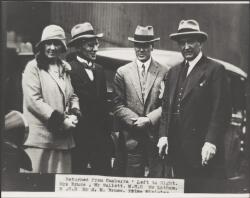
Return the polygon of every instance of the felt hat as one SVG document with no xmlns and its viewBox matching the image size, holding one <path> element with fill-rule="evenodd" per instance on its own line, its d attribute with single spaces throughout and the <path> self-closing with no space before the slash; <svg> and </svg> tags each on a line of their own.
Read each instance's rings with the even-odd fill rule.
<svg viewBox="0 0 250 198">
<path fill-rule="evenodd" d="M 71 31 L 71 37 L 72 37 L 70 41 L 68 42 L 68 46 L 72 46 L 75 42 L 76 40 L 83 39 L 99 38 L 103 37 L 104 34 L 103 33 L 95 34 L 93 26 L 88 22 L 83 23 L 79 24 L 78 24 L 73 27 Z"/>
<path fill-rule="evenodd" d="M 180 21 L 177 33 L 173 33 L 168 36 L 173 40 L 178 41 L 180 39 L 184 37 L 190 37 L 188 36 L 196 37 L 202 42 L 206 41 L 208 36 L 206 32 L 200 31 L 199 23 L 195 20 L 191 19 L 187 20 L 182 20 Z"/>
<path fill-rule="evenodd" d="M 135 31 L 134 36 L 135 37 L 128 37 L 128 40 L 136 43 L 150 43 L 160 40 L 160 38 L 154 38 L 154 30 L 152 26 L 145 26 L 145 27 L 138 25 Z"/>
</svg>

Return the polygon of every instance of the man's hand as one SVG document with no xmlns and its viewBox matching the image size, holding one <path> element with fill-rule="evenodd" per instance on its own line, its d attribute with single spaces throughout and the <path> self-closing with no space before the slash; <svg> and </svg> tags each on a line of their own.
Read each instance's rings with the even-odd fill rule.
<svg viewBox="0 0 250 198">
<path fill-rule="evenodd" d="M 160 85 L 160 90 L 159 99 L 162 99 L 163 97 L 164 92 L 165 88 L 165 85 L 163 80 Z"/>
<path fill-rule="evenodd" d="M 168 152 L 168 138 L 166 137 L 161 137 L 158 142 L 157 146 L 159 149 L 159 156 L 162 157 L 166 154 L 167 156 Z"/>
<path fill-rule="evenodd" d="M 149 118 L 147 117 L 139 117 L 137 118 L 131 118 L 131 120 L 135 123 L 133 123 L 135 127 L 140 128 L 140 129 L 143 128 L 148 127 L 146 126 L 150 125 L 151 122 Z"/>
<path fill-rule="evenodd" d="M 77 116 L 72 114 L 73 115 L 68 115 L 68 118 L 71 120 L 72 124 L 76 125 L 78 122 L 78 117 Z"/>
<path fill-rule="evenodd" d="M 203 147 L 202 150 L 201 154 L 202 156 L 202 166 L 203 166 L 207 165 L 209 160 L 215 155 L 216 151 L 216 146 L 214 144 L 207 142 L 205 142 Z"/>
</svg>

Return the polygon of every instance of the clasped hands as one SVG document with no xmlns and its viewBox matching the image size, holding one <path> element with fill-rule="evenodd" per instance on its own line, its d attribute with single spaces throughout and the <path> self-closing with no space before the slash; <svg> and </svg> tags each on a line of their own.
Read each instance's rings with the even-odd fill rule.
<svg viewBox="0 0 250 198">
<path fill-rule="evenodd" d="M 66 115 L 63 122 L 63 127 L 65 130 L 69 130 L 70 129 L 75 128 L 78 122 L 78 120 L 77 116 L 73 115 Z"/>
<path fill-rule="evenodd" d="M 67 112 L 64 114 L 63 128 L 66 130 L 70 130 L 69 129 L 75 128 L 78 123 L 78 120 L 82 115 L 80 110 L 76 108 L 72 108 L 74 109 L 71 109 Z"/>
<path fill-rule="evenodd" d="M 139 117 L 135 118 L 131 118 L 131 119 L 133 122 L 133 126 L 138 127 L 136 128 L 141 129 L 147 127 L 151 122 L 149 118 L 147 117 Z"/>
<path fill-rule="evenodd" d="M 203 166 L 207 165 L 209 160 L 213 158 L 216 152 L 216 146 L 214 144 L 207 142 L 205 142 L 202 148 L 201 154 L 202 158 L 202 163 L 201 161 L 202 166 Z M 157 146 L 159 149 L 159 154 L 161 158 L 165 157 L 163 156 L 168 154 L 168 138 L 166 137 L 161 137 L 158 142 Z"/>
</svg>

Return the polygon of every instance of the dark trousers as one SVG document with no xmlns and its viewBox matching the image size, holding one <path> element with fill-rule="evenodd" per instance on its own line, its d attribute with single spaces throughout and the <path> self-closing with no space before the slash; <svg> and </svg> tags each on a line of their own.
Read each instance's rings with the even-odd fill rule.
<svg viewBox="0 0 250 198">
<path fill-rule="evenodd" d="M 134 137 L 137 142 L 135 147 L 130 145 L 132 144 L 130 143 L 135 141 L 132 138 L 131 142 L 128 139 L 125 143 L 126 146 L 124 147 L 126 148 L 125 153 L 125 176 L 130 177 L 144 177 L 145 167 L 147 163 L 146 162 L 146 136 L 138 136 Z"/>
<path fill-rule="evenodd" d="M 126 173 L 124 174 L 128 177 L 144 177 L 145 165 L 146 165 L 145 160 L 143 154 L 138 154 L 140 153 L 134 154 L 132 154 L 128 153 L 126 157 L 127 157 L 126 162 L 126 169 L 125 167 Z"/>
<path fill-rule="evenodd" d="M 169 135 L 169 159 L 172 165 L 173 165 L 174 177 L 177 178 L 189 178 L 198 174 L 199 170 L 190 166 L 187 160 L 181 145 L 182 145 L 181 140 L 181 133 L 180 128 L 181 124 L 179 115 L 178 114 L 174 114 L 171 124 L 171 131 Z"/>
<path fill-rule="evenodd" d="M 169 156 L 171 163 L 173 167 L 174 175 L 175 178 L 196 179 L 203 179 L 214 178 L 223 179 L 225 176 L 225 171 L 223 165 L 213 164 L 212 160 L 210 160 L 209 164 L 205 166 L 202 166 L 200 161 L 200 165 L 195 166 L 191 165 L 189 161 L 186 156 L 182 147 L 181 138 L 180 138 L 182 135 L 180 129 L 181 124 L 180 120 L 178 116 L 174 116 L 171 127 L 171 133 L 169 136 Z"/>
<path fill-rule="evenodd" d="M 165 164 L 161 158 L 159 157 L 158 150 L 158 146 L 157 148 L 156 143 L 152 138 L 148 137 L 143 141 L 143 145 L 138 145 L 142 147 L 139 148 L 138 147 L 136 151 L 126 151 L 125 164 L 125 176 L 132 177 L 144 177 L 146 172 L 146 176 L 152 178 L 160 178 L 164 177 L 164 172 L 163 174 Z M 148 174 L 145 170 L 146 166 L 148 169 Z"/>
<path fill-rule="evenodd" d="M 94 146 L 91 141 L 90 139 L 87 143 L 86 141 L 80 143 L 79 145 L 78 143 L 74 149 L 72 149 L 72 173 L 75 174 L 81 174 L 100 175 L 111 175 L 111 159 L 110 152 L 109 154 L 103 146 L 103 145 Z"/>
</svg>

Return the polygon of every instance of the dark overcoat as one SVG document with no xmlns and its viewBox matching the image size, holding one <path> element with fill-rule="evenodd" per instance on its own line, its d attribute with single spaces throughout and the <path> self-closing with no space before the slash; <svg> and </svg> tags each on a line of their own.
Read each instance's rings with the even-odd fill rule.
<svg viewBox="0 0 250 198">
<path fill-rule="evenodd" d="M 95 63 L 95 68 L 93 72 L 94 76 L 94 82 L 91 82 L 89 78 L 87 73 L 84 68 L 83 63 L 78 62 L 76 58 L 70 62 L 72 68 L 71 73 L 71 78 L 72 84 L 76 94 L 79 98 L 79 102 L 82 114 L 78 125 L 74 135 L 76 142 L 78 148 L 95 150 L 93 149 L 102 149 L 103 153 L 110 151 L 112 146 L 110 140 L 111 142 L 110 132 L 108 129 L 108 120 L 107 97 L 107 91 L 105 74 L 102 66 Z"/>
<path fill-rule="evenodd" d="M 225 68 L 221 65 L 205 56 L 203 56 L 188 76 L 186 86 L 180 104 L 180 145 L 172 145 L 172 138 L 169 139 L 169 146 L 177 147 L 182 150 L 190 166 L 195 168 L 197 167 L 201 167 L 201 151 L 205 142 L 209 142 L 217 146 L 217 152 L 214 158 L 209 163 L 207 168 L 216 166 L 222 164 L 224 156 L 223 151 L 223 137 L 229 123 L 231 113 L 230 102 L 229 88 L 227 80 Z M 173 120 L 173 107 L 175 94 L 179 76 L 184 63 L 184 62 L 170 69 L 166 77 L 164 94 L 163 98 L 162 115 L 160 123 L 160 129 L 159 133 L 161 137 L 165 136 L 169 137 L 174 136 L 175 130 L 170 128 Z"/>
</svg>

